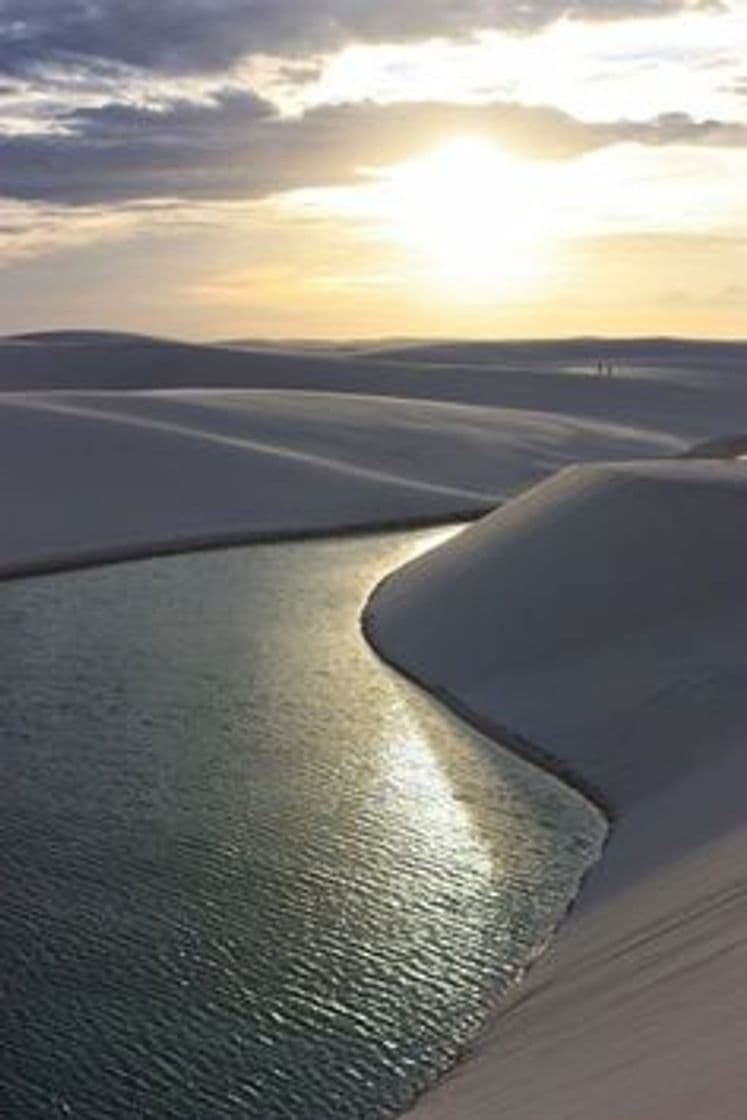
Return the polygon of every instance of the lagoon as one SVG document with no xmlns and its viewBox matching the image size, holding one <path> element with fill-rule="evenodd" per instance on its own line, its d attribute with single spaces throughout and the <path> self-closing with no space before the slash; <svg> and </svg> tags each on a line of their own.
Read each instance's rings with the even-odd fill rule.
<svg viewBox="0 0 747 1120">
<path fill-rule="evenodd" d="M 506 991 L 546 943 L 602 845 L 605 822 L 577 793 L 480 736 L 380 663 L 363 639 L 357 619 L 368 592 L 387 572 L 439 539 L 439 533 L 423 532 L 256 547 L 157 559 L 6 584 L 0 588 L 0 800 L 4 877 L 0 930 L 3 988 L 0 1100 L 8 1117 L 251 1117 L 260 1120 L 364 1120 L 397 1115 L 461 1056 Z"/>
</svg>

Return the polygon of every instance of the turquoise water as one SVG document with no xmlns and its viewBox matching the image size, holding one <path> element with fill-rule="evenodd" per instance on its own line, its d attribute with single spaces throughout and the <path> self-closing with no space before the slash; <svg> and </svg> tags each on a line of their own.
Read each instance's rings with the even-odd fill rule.
<svg viewBox="0 0 747 1120">
<path fill-rule="evenodd" d="M 3 860 L 0 954 L 2 977 L 0 1112 L 4 1117 L 238 1117 L 328 1120 L 390 1116 L 401 1110 L 457 1058 L 506 987 L 545 941 L 601 844 L 602 826 L 596 813 L 555 781 L 480 739 L 380 664 L 361 638 L 357 617 L 370 586 L 434 537 L 411 535 L 273 546 L 163 559 L 15 583 L 0 587 L 0 820 Z"/>
</svg>

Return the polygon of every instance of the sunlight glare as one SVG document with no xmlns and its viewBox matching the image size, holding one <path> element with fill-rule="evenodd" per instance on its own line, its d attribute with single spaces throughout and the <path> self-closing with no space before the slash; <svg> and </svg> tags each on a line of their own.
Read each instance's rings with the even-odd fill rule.
<svg viewBox="0 0 747 1120">
<path fill-rule="evenodd" d="M 449 141 L 429 153 L 377 173 L 381 191 L 381 209 L 390 237 L 420 257 L 433 283 L 447 287 L 455 298 L 488 298 L 533 286 L 539 281 L 550 250 L 551 235 L 541 173 L 530 164 L 511 158 L 485 138 L 464 136 Z"/>
</svg>

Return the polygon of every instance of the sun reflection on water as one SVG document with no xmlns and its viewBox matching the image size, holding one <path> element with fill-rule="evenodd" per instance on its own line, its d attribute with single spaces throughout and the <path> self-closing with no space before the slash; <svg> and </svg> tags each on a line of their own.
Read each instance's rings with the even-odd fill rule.
<svg viewBox="0 0 747 1120">
<path fill-rule="evenodd" d="M 376 580 L 454 530 L 417 536 L 336 541 L 175 558 L 7 587 L 0 606 L 5 769 L 0 808 L 8 838 L 0 942 L 12 975 L 35 980 L 10 986 L 4 1010 L 15 1065 L 9 1085 L 15 1115 L 34 1115 L 41 1094 L 65 1094 L 72 1112 L 101 1115 L 215 1115 L 272 1120 L 293 1116 L 378 1119 L 399 1114 L 472 1040 L 498 996 L 543 944 L 598 845 L 577 798 L 485 742 L 375 660 L 357 625 L 361 599 Z"/>
<path fill-rule="evenodd" d="M 392 724 L 398 728 L 397 733 L 382 743 L 380 751 L 382 777 L 378 792 L 382 811 L 390 818 L 397 818 L 398 827 L 410 833 L 412 842 L 428 852 L 430 858 L 440 855 L 447 864 L 459 864 L 462 872 L 468 864 L 473 873 L 490 876 L 496 873 L 495 853 L 481 836 L 467 804 L 458 798 L 455 787 L 436 756 L 428 734 L 417 722 L 408 706 L 395 694 L 390 703 Z"/>
</svg>

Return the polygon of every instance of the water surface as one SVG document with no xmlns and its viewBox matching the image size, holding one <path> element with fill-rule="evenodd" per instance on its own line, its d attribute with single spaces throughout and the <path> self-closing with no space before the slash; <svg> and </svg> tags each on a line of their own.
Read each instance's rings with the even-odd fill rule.
<svg viewBox="0 0 747 1120">
<path fill-rule="evenodd" d="M 380 664 L 361 638 L 357 615 L 371 585 L 431 537 L 411 535 L 272 546 L 162 559 L 5 585 L 0 588 L 0 837 L 2 844 L 0 1114 L 10 1117 L 282 1118 L 328 1120 L 393 1116 L 448 1067 L 474 1036 L 497 997 L 543 944 L 601 843 L 602 823 L 582 800 L 530 766 L 487 743 Z"/>
</svg>

